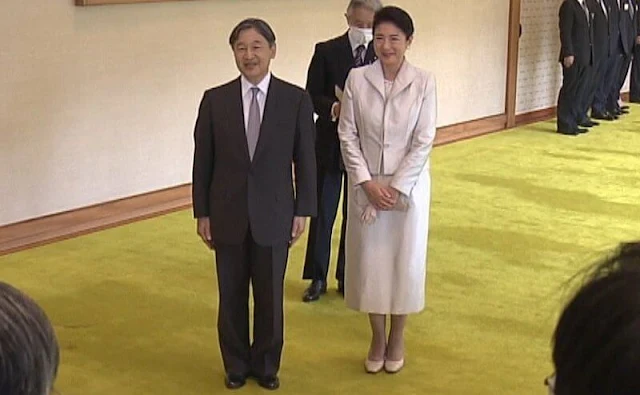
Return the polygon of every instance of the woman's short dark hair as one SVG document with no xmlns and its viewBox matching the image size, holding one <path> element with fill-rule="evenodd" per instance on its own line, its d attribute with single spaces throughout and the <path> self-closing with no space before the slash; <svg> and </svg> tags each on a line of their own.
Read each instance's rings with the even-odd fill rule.
<svg viewBox="0 0 640 395">
<path fill-rule="evenodd" d="M 7 283 L 0 282 L 0 395 L 48 395 L 52 389 L 57 374 L 59 362 L 59 347 L 54 331 L 45 313 L 33 299 Z"/>
<path fill-rule="evenodd" d="M 584 283 L 563 310 L 554 333 L 553 343 L 553 360 L 556 370 L 555 395 L 563 395 L 640 394 L 640 376 L 637 371 L 640 366 L 640 242 L 624 243 L 608 258 L 596 265 Z"/>
<path fill-rule="evenodd" d="M 249 18 L 240 22 L 232 31 L 229 38 L 229 44 L 233 47 L 237 40 L 241 32 L 250 29 L 255 29 L 259 34 L 263 36 L 270 46 L 272 46 L 275 44 L 276 40 L 275 34 L 272 29 L 267 22 L 261 19 L 253 18 Z"/>
<path fill-rule="evenodd" d="M 373 25 L 373 31 L 375 32 L 378 26 L 382 23 L 391 23 L 403 32 L 408 39 L 414 35 L 414 25 L 412 19 L 408 13 L 402 9 L 394 6 L 385 6 L 375 13 Z"/>
</svg>

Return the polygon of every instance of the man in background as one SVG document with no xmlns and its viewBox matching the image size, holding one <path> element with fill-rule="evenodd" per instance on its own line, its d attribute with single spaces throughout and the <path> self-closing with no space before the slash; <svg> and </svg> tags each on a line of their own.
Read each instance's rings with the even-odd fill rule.
<svg viewBox="0 0 640 395">
<path fill-rule="evenodd" d="M 630 84 L 630 101 L 634 103 L 640 103 L 640 0 L 634 0 L 635 10 L 635 41 Z"/>
<path fill-rule="evenodd" d="M 623 9 L 626 0 L 606 0 L 610 10 L 609 16 L 610 30 L 610 46 L 612 55 L 607 72 L 605 76 L 606 92 L 607 97 L 605 106 L 606 112 L 610 114 L 616 119 L 628 111 L 620 106 L 619 101 L 622 84 L 619 82 L 624 59 L 629 51 L 629 42 L 623 37 L 627 36 L 627 25 L 623 21 Z"/>
<path fill-rule="evenodd" d="M 559 60 L 563 71 L 563 82 L 559 93 L 557 111 L 557 132 L 561 134 L 575 136 L 589 131 L 578 126 L 584 111 L 583 107 L 586 99 L 593 66 L 592 27 L 591 15 L 585 0 L 564 0 L 559 10 L 559 24 L 561 47 Z"/>
<path fill-rule="evenodd" d="M 606 98 L 605 87 L 607 86 L 605 77 L 613 54 L 610 36 L 612 27 L 609 22 L 610 10 L 604 0 L 586 0 L 589 10 L 593 16 L 593 22 L 594 70 L 591 80 L 586 108 L 591 108 L 591 118 L 611 121 L 615 118 L 606 111 Z"/>
<path fill-rule="evenodd" d="M 341 157 L 337 128 L 340 111 L 340 96 L 350 69 L 374 62 L 375 56 L 371 43 L 374 13 L 382 7 L 380 0 L 351 0 L 347 8 L 346 17 L 349 28 L 348 32 L 338 37 L 317 44 L 308 70 L 307 89 L 312 98 L 315 112 L 318 116 L 316 123 L 317 136 L 316 141 L 318 207 L 318 217 L 311 219 L 304 269 L 303 278 L 312 282 L 304 292 L 303 301 L 310 302 L 318 300 L 327 290 L 327 280 L 332 244 L 332 232 L 342 189 L 344 194 L 342 209 L 343 214 L 337 264 L 336 277 L 340 294 L 344 292 L 345 232 L 347 203 L 346 194 L 346 176 Z"/>
</svg>

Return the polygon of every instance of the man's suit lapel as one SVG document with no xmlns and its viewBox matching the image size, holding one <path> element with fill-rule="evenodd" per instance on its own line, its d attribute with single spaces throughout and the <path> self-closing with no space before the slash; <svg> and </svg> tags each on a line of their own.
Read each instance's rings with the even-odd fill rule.
<svg viewBox="0 0 640 395">
<path fill-rule="evenodd" d="M 365 55 L 365 64 L 370 64 L 376 61 L 377 60 L 377 56 L 375 54 L 373 43 L 373 41 L 371 41 L 368 46 Z"/>
<path fill-rule="evenodd" d="M 348 37 L 348 33 L 345 33 L 338 42 L 339 43 L 339 47 L 337 52 L 338 58 L 337 60 L 338 64 L 346 70 L 351 69 L 354 65 L 355 61 L 352 48 Z"/>
<path fill-rule="evenodd" d="M 278 107 L 277 100 L 279 95 L 279 91 L 281 87 L 281 81 L 272 75 L 269 85 L 260 130 L 260 134 L 257 143 L 253 159 L 254 163 L 255 162 L 263 150 L 267 140 L 273 137 L 270 135 L 276 132 L 277 116 Z M 247 159 L 248 157 L 248 148 L 247 150 Z"/>
<path fill-rule="evenodd" d="M 233 146 L 237 148 L 238 152 L 242 154 L 247 161 L 250 160 L 245 126 L 241 84 L 239 77 L 230 84 L 230 95 L 228 103 L 228 123 L 230 130 L 230 138 L 232 138 Z"/>
</svg>

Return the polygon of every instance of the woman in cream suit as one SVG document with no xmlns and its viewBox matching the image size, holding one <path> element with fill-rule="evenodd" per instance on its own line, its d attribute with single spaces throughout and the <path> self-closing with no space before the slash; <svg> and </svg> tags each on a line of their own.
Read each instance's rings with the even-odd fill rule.
<svg viewBox="0 0 640 395">
<path fill-rule="evenodd" d="M 349 308 L 368 313 L 372 330 L 372 339 L 365 366 L 368 373 L 377 373 L 384 369 L 393 374 L 404 367 L 404 330 L 407 314 L 420 312 L 425 304 L 426 257 L 430 200 L 429 158 L 436 131 L 436 84 L 433 74 L 414 67 L 403 56 L 413 39 L 413 22 L 406 12 L 396 7 L 385 7 L 376 13 L 374 21 L 374 48 L 379 59 L 372 65 L 352 70 L 346 82 L 338 130 L 343 157 L 349 180 L 348 209 L 346 243 L 345 299 Z M 391 315 L 391 326 L 388 339 L 386 333 L 386 316 Z"/>
</svg>

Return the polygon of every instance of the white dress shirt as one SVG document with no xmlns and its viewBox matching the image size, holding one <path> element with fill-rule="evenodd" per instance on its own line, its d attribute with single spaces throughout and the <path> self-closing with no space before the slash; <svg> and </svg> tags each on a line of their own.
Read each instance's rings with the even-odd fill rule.
<svg viewBox="0 0 640 395">
<path fill-rule="evenodd" d="M 268 73 L 263 80 L 256 85 L 254 85 L 243 76 L 241 76 L 241 85 L 243 105 L 245 131 L 248 127 L 249 111 L 253 95 L 251 88 L 256 87 L 259 89 L 257 96 L 258 103 L 260 111 L 260 119 L 262 122 L 266 100 L 271 78 L 271 73 Z"/>
</svg>

